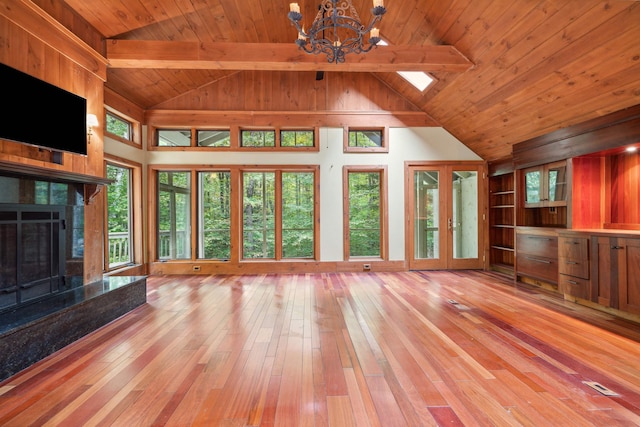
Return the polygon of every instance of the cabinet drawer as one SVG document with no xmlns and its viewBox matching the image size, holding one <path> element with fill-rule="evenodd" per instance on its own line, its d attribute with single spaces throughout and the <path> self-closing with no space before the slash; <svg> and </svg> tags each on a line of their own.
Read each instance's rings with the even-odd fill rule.
<svg viewBox="0 0 640 427">
<path fill-rule="evenodd" d="M 557 257 L 558 251 L 558 238 L 553 236 L 548 236 L 524 234 L 517 234 L 516 247 L 518 253 L 520 253 L 544 257 L 554 256 Z"/>
<path fill-rule="evenodd" d="M 590 289 L 590 284 L 589 280 L 581 278 L 560 274 L 559 279 L 559 283 L 558 287 L 561 292 L 578 298 L 585 299 L 589 299 Z"/>
<path fill-rule="evenodd" d="M 559 256 L 569 259 L 578 260 L 583 260 L 585 261 L 589 259 L 588 246 L 588 238 L 584 237 L 559 237 L 558 245 L 559 251 Z"/>
<path fill-rule="evenodd" d="M 581 278 L 585 279 L 589 279 L 589 262 L 586 260 L 576 259 L 561 257 L 559 260 L 558 269 L 560 274 L 564 274 Z"/>
<path fill-rule="evenodd" d="M 516 258 L 517 268 L 517 274 L 539 279 L 544 281 L 556 284 L 558 280 L 558 264 L 557 259 L 536 256 L 518 253 Z"/>
</svg>

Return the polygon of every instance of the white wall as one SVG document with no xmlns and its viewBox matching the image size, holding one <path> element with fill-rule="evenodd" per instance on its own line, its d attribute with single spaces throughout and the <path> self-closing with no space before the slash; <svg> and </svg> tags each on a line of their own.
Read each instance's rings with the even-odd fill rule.
<svg viewBox="0 0 640 427">
<path fill-rule="evenodd" d="M 404 161 L 481 160 L 479 157 L 442 128 L 427 127 L 423 128 L 393 128 L 389 130 L 389 153 L 343 153 L 343 128 L 321 128 L 319 134 L 320 151 L 311 153 L 279 152 L 213 152 L 194 151 L 190 152 L 142 151 L 105 137 L 105 152 L 112 155 L 133 160 L 144 165 L 143 173 L 146 173 L 146 166 L 150 164 L 195 165 L 235 165 L 239 164 L 262 165 L 286 165 L 311 164 L 320 166 L 320 236 L 321 240 L 320 261 L 343 261 L 342 169 L 343 165 L 388 165 L 388 180 L 389 256 L 390 260 L 404 260 L 404 214 L 405 210 L 404 189 Z"/>
</svg>

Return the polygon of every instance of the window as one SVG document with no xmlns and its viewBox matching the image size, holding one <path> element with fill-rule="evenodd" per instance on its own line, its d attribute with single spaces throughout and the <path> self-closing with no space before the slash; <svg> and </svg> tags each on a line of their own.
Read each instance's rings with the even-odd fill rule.
<svg viewBox="0 0 640 427">
<path fill-rule="evenodd" d="M 240 144 L 243 147 L 275 147 L 275 130 L 241 130 L 240 133 L 241 137 Z"/>
<path fill-rule="evenodd" d="M 228 260 L 231 256 L 231 171 L 208 171 L 198 173 L 199 199 L 199 212 L 198 216 L 199 228 L 199 237 L 198 258 Z"/>
<path fill-rule="evenodd" d="M 317 213 L 317 205 L 315 187 L 317 169 L 310 171 L 243 171 L 242 176 L 242 188 L 243 198 L 242 213 L 243 259 L 267 258 L 272 259 L 289 259 L 298 258 L 311 259 L 315 257 L 316 249 L 316 233 L 315 220 Z"/>
<path fill-rule="evenodd" d="M 109 111 L 106 111 L 106 122 L 105 131 L 110 134 L 115 135 L 125 140 L 132 141 L 133 137 L 133 130 L 132 123 L 125 119 Z"/>
<path fill-rule="evenodd" d="M 191 172 L 157 171 L 158 188 L 157 225 L 157 248 L 158 258 L 162 260 L 171 259 L 191 259 L 191 253 Z"/>
<path fill-rule="evenodd" d="M 107 178 L 115 181 L 108 185 L 106 190 L 107 198 L 107 217 L 106 221 L 107 233 L 107 258 L 106 262 L 109 270 L 119 266 L 131 263 L 133 254 L 132 245 L 132 221 L 131 208 L 132 204 L 131 193 L 132 172 L 130 168 L 120 166 L 108 163 L 106 167 L 107 174 Z"/>
<path fill-rule="evenodd" d="M 346 217 L 344 222 L 345 226 L 345 259 L 357 257 L 379 258 L 386 259 L 386 226 L 384 213 L 386 208 L 386 195 L 385 170 L 373 168 L 345 167 L 345 205 L 344 210 Z"/>
<path fill-rule="evenodd" d="M 197 130 L 197 145 L 201 147 L 231 147 L 231 138 L 229 130 Z"/>
<path fill-rule="evenodd" d="M 282 172 L 282 258 L 314 258 L 314 219 L 315 215 L 314 204 L 314 172 Z"/>
<path fill-rule="evenodd" d="M 388 152 L 387 141 L 387 133 L 386 129 L 378 128 L 361 129 L 353 128 L 345 129 L 344 152 Z"/>
<path fill-rule="evenodd" d="M 349 130 L 348 139 L 348 147 L 382 147 L 382 131 L 378 130 Z"/>
<path fill-rule="evenodd" d="M 314 132 L 311 130 L 280 130 L 280 145 L 283 147 L 315 147 Z"/>
<path fill-rule="evenodd" d="M 275 172 L 243 172 L 243 258 L 275 258 Z"/>
<path fill-rule="evenodd" d="M 191 130 L 188 129 L 184 130 L 157 129 L 157 146 L 174 147 L 187 147 L 191 146 Z"/>
</svg>

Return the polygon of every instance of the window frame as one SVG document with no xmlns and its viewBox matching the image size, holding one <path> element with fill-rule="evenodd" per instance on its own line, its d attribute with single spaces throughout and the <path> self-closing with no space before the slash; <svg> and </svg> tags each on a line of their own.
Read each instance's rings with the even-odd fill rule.
<svg viewBox="0 0 640 427">
<path fill-rule="evenodd" d="M 130 211 L 129 217 L 130 253 L 130 262 L 111 266 L 109 264 L 109 235 L 107 194 L 106 188 L 103 193 L 104 201 L 104 222 L 103 220 L 104 250 L 103 271 L 106 273 L 124 269 L 133 266 L 144 264 L 143 245 L 142 184 L 142 165 L 132 161 L 105 154 L 104 165 L 105 177 L 108 163 L 117 167 L 129 169 L 130 173 L 129 189 Z"/>
<path fill-rule="evenodd" d="M 240 262 L 281 261 L 291 262 L 292 261 L 318 261 L 320 253 L 320 235 L 319 227 L 320 223 L 319 218 L 320 210 L 319 177 L 319 166 L 315 165 L 301 165 L 297 166 L 255 167 L 243 167 L 239 169 L 239 217 L 238 234 L 239 238 L 238 253 Z M 250 173 L 254 172 L 269 173 L 275 173 L 275 179 L 274 185 L 275 193 L 275 199 L 274 220 L 275 234 L 274 239 L 275 245 L 273 258 L 245 258 L 244 249 L 244 219 L 245 219 L 243 199 L 244 195 L 244 172 Z M 297 257 L 285 258 L 283 255 L 283 246 L 282 233 L 283 229 L 282 216 L 283 207 L 282 188 L 282 173 L 295 173 L 297 172 L 302 173 L 312 173 L 314 181 L 313 214 L 313 253 L 311 257 Z"/>
<path fill-rule="evenodd" d="M 201 126 L 191 127 L 169 126 L 158 126 L 148 125 L 148 149 L 151 151 L 240 151 L 244 152 L 249 151 L 268 151 L 319 152 L 319 126 L 310 127 L 302 126 L 291 127 L 287 126 L 232 126 L 228 127 L 220 126 Z M 274 132 L 275 141 L 273 146 L 242 146 L 241 137 L 243 131 L 257 131 Z M 281 133 L 284 131 L 309 131 L 313 133 L 313 146 L 281 146 Z M 217 131 L 229 131 L 230 142 L 230 146 L 202 146 L 198 145 L 198 135 L 199 131 Z M 179 146 L 159 146 L 159 135 L 161 131 L 189 131 L 191 134 L 191 140 L 189 145 Z"/>
<path fill-rule="evenodd" d="M 110 138 L 135 147 L 139 149 L 142 149 L 141 138 L 141 123 L 125 115 L 112 108 L 105 105 L 103 120 L 104 120 L 104 134 Z M 125 138 L 119 135 L 112 133 L 107 130 L 107 116 L 109 115 L 128 124 L 130 136 L 129 138 Z"/>
<path fill-rule="evenodd" d="M 359 165 L 355 166 L 345 165 L 343 169 L 343 234 L 344 238 L 343 255 L 345 261 L 365 261 L 369 260 L 380 261 L 384 261 L 388 260 L 388 190 L 387 181 L 388 173 L 386 165 L 374 166 L 365 166 Z M 380 256 L 352 256 L 350 253 L 350 230 L 351 230 L 349 218 L 350 213 L 349 173 L 378 173 L 380 176 L 380 239 Z"/>
<path fill-rule="evenodd" d="M 356 127 L 343 127 L 343 153 L 388 153 L 389 149 L 388 145 L 389 135 L 388 126 L 380 127 L 363 127 L 360 126 Z M 362 132 L 365 131 L 373 131 L 380 132 L 382 140 L 380 146 L 368 147 L 353 147 L 349 146 L 349 134 L 352 132 Z"/>
</svg>

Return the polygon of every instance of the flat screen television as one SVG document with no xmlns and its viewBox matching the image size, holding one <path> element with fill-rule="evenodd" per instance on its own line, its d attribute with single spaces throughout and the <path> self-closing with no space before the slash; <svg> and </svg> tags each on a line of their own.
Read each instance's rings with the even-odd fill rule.
<svg viewBox="0 0 640 427">
<path fill-rule="evenodd" d="M 1 103 L 0 124 L 0 138 L 59 151 L 64 151 L 83 155 L 87 155 L 87 104 L 86 99 L 8 66 L 0 63 L 0 93 L 5 94 Z"/>
</svg>

